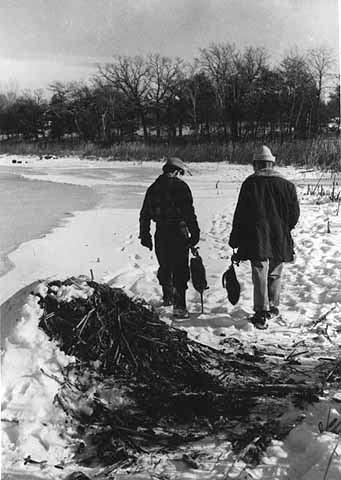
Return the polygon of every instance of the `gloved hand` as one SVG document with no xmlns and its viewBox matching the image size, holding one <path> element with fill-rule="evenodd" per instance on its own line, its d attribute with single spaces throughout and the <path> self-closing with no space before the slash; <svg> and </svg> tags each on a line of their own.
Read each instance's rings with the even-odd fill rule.
<svg viewBox="0 0 341 480">
<path fill-rule="evenodd" d="M 231 261 L 232 263 L 236 263 L 238 266 L 240 262 L 241 261 L 237 250 L 234 250 L 234 251 L 231 257 Z"/>
<path fill-rule="evenodd" d="M 152 238 L 150 234 L 146 235 L 142 235 L 144 236 L 140 237 L 140 241 L 141 245 L 149 249 L 150 250 L 154 249 L 153 248 Z"/>
</svg>

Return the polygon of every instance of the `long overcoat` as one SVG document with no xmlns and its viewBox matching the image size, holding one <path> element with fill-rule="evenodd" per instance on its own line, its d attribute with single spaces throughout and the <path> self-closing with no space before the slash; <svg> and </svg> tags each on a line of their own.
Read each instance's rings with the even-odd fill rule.
<svg viewBox="0 0 341 480">
<path fill-rule="evenodd" d="M 294 254 L 291 232 L 299 220 L 300 209 L 294 184 L 283 177 L 273 169 L 262 169 L 249 176 L 242 185 L 234 215 L 232 228 L 229 243 L 232 248 L 238 248 L 238 256 L 243 260 L 264 260 L 270 258 L 283 262 L 291 262 Z"/>
</svg>

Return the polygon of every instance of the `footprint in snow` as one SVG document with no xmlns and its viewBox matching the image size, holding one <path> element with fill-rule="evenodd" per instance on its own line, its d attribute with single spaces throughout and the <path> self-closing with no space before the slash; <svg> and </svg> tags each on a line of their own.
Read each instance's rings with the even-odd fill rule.
<svg viewBox="0 0 341 480">
<path fill-rule="evenodd" d="M 325 253 L 329 251 L 330 251 L 330 245 L 322 245 L 321 248 L 321 250 Z"/>
</svg>

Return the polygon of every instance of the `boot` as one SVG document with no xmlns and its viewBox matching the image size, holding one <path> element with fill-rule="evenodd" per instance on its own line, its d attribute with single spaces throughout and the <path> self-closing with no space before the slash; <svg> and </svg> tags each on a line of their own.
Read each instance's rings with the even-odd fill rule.
<svg viewBox="0 0 341 480">
<path fill-rule="evenodd" d="M 263 329 L 261 330 L 267 329 L 268 325 L 267 326 L 267 321 L 270 317 L 270 315 L 269 311 L 268 311 L 262 310 L 264 311 L 256 311 L 252 318 L 251 319 L 251 323 L 258 329 Z"/>
<path fill-rule="evenodd" d="M 270 319 L 272 320 L 276 319 L 281 316 L 280 313 L 279 308 L 275 306 L 270 306 L 269 315 L 270 313 Z"/>
<path fill-rule="evenodd" d="M 189 312 L 187 311 L 186 304 L 186 290 L 184 289 L 176 289 L 173 310 L 173 316 L 176 318 L 189 318 Z"/>
<path fill-rule="evenodd" d="M 163 300 L 163 306 L 169 306 L 173 305 L 174 298 L 173 287 L 166 285 L 167 286 L 162 286 Z"/>
</svg>

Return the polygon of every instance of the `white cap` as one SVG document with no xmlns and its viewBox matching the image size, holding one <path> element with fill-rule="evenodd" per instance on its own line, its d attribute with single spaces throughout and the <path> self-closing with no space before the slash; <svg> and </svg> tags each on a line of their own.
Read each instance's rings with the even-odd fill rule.
<svg viewBox="0 0 341 480">
<path fill-rule="evenodd" d="M 275 156 L 273 156 L 271 151 L 270 148 L 264 145 L 262 145 L 257 152 L 254 153 L 253 157 L 253 161 L 260 161 L 275 162 Z"/>
</svg>

